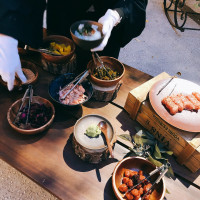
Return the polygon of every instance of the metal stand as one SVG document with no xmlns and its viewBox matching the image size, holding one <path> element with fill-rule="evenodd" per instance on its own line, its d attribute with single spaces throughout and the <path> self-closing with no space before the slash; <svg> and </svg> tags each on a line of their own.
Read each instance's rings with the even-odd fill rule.
<svg viewBox="0 0 200 200">
<path fill-rule="evenodd" d="M 186 0 L 181 0 L 183 1 L 177 0 L 164 0 L 164 10 L 167 18 L 171 25 L 176 28 L 183 32 L 187 29 L 190 30 L 200 30 L 200 29 L 194 28 L 185 28 L 184 26 L 187 20 L 187 16 L 190 15 L 200 15 L 200 13 L 186 11 L 184 8 Z M 170 17 L 168 12 L 174 12 L 174 18 L 173 21 Z M 180 13 L 180 19 L 178 22 L 178 13 Z M 174 5 L 174 9 L 171 9 L 172 5 Z M 167 1 L 169 1 L 169 5 L 167 5 Z M 181 20 L 181 24 L 179 21 Z"/>
</svg>

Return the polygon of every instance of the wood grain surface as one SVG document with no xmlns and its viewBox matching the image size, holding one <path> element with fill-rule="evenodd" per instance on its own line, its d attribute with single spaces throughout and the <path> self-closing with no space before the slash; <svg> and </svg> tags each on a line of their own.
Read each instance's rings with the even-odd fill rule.
<svg viewBox="0 0 200 200">
<path fill-rule="evenodd" d="M 115 159 L 109 159 L 98 164 L 90 164 L 81 160 L 76 156 L 72 147 L 72 139 L 73 127 L 76 121 L 82 116 L 89 114 L 98 114 L 103 116 L 109 120 L 113 125 L 117 135 L 125 133 L 134 134 L 135 132 L 134 126 L 136 122 L 133 121 L 124 110 L 117 106 L 110 103 L 98 102 L 91 100 L 84 105 L 71 110 L 67 110 L 55 105 L 56 115 L 54 122 L 49 130 L 40 134 L 32 136 L 21 135 L 13 130 L 9 125 L 6 118 L 6 114 L 9 107 L 12 103 L 23 96 L 24 91 L 18 91 L 8 92 L 6 88 L 0 85 L 0 108 L 1 112 L 0 119 L 0 158 L 4 160 L 60 199 L 107 199 L 115 199 L 112 188 L 111 179 L 112 173 L 118 161 L 122 159 L 129 150 L 121 146 L 119 142 L 116 143 L 114 150 Z M 181 199 L 183 192 L 188 194 L 185 199 L 198 199 L 200 194 L 199 190 L 191 185 L 190 172 L 185 169 L 184 174 L 181 173 L 182 167 L 177 164 L 174 170 L 186 179 L 189 182 L 176 178 L 177 180 L 167 179 L 167 188 L 170 188 L 170 195 L 166 195 L 168 200 L 173 199 Z M 128 91 L 148 80 L 150 76 L 133 68 L 126 66 L 126 74 L 124 78 L 123 86 L 120 90 L 117 97 L 114 102 L 118 105 L 123 106 L 127 97 Z M 54 76 L 38 67 L 39 73 L 39 79 L 34 88 L 34 93 L 50 100 L 48 93 L 48 85 L 50 81 Z"/>
</svg>

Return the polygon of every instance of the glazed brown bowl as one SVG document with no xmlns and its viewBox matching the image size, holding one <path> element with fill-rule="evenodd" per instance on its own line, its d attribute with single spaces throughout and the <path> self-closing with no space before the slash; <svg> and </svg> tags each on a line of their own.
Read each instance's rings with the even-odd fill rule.
<svg viewBox="0 0 200 200">
<path fill-rule="evenodd" d="M 38 128 L 26 129 L 19 128 L 18 126 L 13 123 L 17 114 L 19 108 L 21 104 L 21 99 L 18 100 L 11 105 L 7 113 L 7 119 L 11 127 L 16 131 L 22 134 L 30 135 L 39 133 L 44 131 L 49 128 L 53 121 L 55 116 L 55 111 L 54 107 L 52 103 L 46 99 L 43 98 L 39 96 L 33 96 L 32 101 L 32 103 L 38 103 L 43 104 L 47 107 L 50 107 L 51 109 L 51 117 L 47 123 L 42 126 Z M 28 98 L 27 98 L 24 104 L 24 105 L 28 104 Z"/>
<path fill-rule="evenodd" d="M 87 67 L 90 71 L 90 81 L 96 85 L 102 87 L 109 87 L 117 85 L 117 84 L 123 77 L 125 72 L 125 68 L 124 66 L 119 60 L 112 57 L 104 56 L 102 56 L 100 57 L 103 62 L 105 66 L 107 66 L 113 70 L 113 71 L 117 71 L 120 75 L 119 77 L 113 80 L 103 80 L 99 79 L 92 75 L 96 66 L 93 60 L 90 60 L 87 66 Z M 97 62 L 98 67 L 101 64 Z"/>
<path fill-rule="evenodd" d="M 36 66 L 32 62 L 24 60 L 21 60 L 21 62 L 22 70 L 27 79 L 28 80 L 24 83 L 22 83 L 20 79 L 17 77 L 15 78 L 14 85 L 14 89 L 18 89 L 22 87 L 25 87 L 30 84 L 34 84 L 37 81 L 38 77 L 38 71 Z M 5 86 L 7 87 L 7 83 L 5 82 L 0 78 L 0 83 Z"/>
<path fill-rule="evenodd" d="M 123 159 L 116 165 L 112 177 L 112 187 L 116 197 L 117 197 L 118 200 L 124 200 L 123 194 L 118 190 L 119 186 L 122 184 L 122 180 L 125 168 L 126 169 L 128 169 L 136 171 L 142 170 L 143 171 L 145 176 L 147 177 L 148 173 L 156 169 L 156 168 L 157 167 L 147 160 L 141 157 L 128 157 Z M 150 200 L 162 200 L 164 197 L 166 189 L 165 183 L 163 177 L 160 182 L 157 184 L 155 184 L 154 189 L 151 195 Z M 150 181 L 152 183 L 157 179 L 160 174 L 158 173 L 157 173 L 153 175 Z"/>
<path fill-rule="evenodd" d="M 70 32 L 73 40 L 76 44 L 77 45 L 83 49 L 85 50 L 89 50 L 96 47 L 100 45 L 104 38 L 104 36 L 102 32 L 102 27 L 103 27 L 102 24 L 99 23 L 94 21 L 86 20 L 80 20 L 82 21 L 78 21 L 72 24 L 70 28 Z M 78 26 L 81 24 L 82 24 L 86 25 L 84 24 L 94 25 L 98 26 L 98 31 L 100 31 L 101 33 L 101 38 L 96 40 L 85 40 L 80 38 L 75 35 L 75 31 L 78 30 Z"/>
<path fill-rule="evenodd" d="M 43 40 L 42 48 L 49 48 L 51 42 L 55 42 L 59 44 L 65 44 L 66 46 L 70 45 L 71 47 L 71 52 L 67 55 L 61 55 L 55 56 L 57 55 L 52 55 L 45 53 L 41 52 L 42 57 L 47 61 L 49 62 L 56 63 L 62 63 L 67 62 L 71 59 L 75 52 L 75 46 L 74 42 L 70 39 L 64 36 L 58 35 L 50 35 L 46 37 Z"/>
</svg>

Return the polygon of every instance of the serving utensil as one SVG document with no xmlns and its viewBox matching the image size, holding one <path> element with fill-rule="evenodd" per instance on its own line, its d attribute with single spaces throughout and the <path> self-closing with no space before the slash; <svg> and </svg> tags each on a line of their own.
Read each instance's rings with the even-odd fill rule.
<svg viewBox="0 0 200 200">
<path fill-rule="evenodd" d="M 152 176 L 156 173 L 162 171 L 162 173 L 158 177 L 152 184 L 152 185 L 146 193 L 142 196 L 141 200 L 143 200 L 145 196 L 149 193 L 149 190 L 150 192 L 156 183 L 157 185 L 167 172 L 170 166 L 171 166 L 170 163 L 168 163 L 166 164 L 164 166 L 164 164 L 160 167 L 157 168 L 149 173 L 149 176 L 145 178 L 139 182 L 135 185 L 130 188 L 125 192 L 124 196 L 129 192 L 135 188 L 142 183 L 143 183 L 144 180 L 149 180 L 151 176 Z"/>
<path fill-rule="evenodd" d="M 156 183 L 157 185 L 167 172 L 170 166 L 171 166 L 170 163 L 167 163 L 167 164 L 163 166 L 164 165 L 161 166 L 162 168 L 158 170 L 163 172 L 160 174 L 160 175 L 152 185 L 149 189 L 143 196 L 141 199 L 142 200 L 144 199 L 147 194 L 149 194 L 149 192 L 150 192 Z M 153 174 L 149 175 L 152 176 L 152 175 Z"/>
<path fill-rule="evenodd" d="M 41 48 L 37 49 L 31 48 L 27 45 L 25 45 L 24 49 L 26 50 L 30 50 L 38 52 L 44 53 L 55 56 L 63 56 L 61 54 L 57 54 L 47 49 Z"/>
<path fill-rule="evenodd" d="M 158 91 L 157 95 L 159 95 L 162 91 L 162 90 L 166 88 L 166 87 L 173 79 L 177 77 L 178 76 L 172 76 L 170 80 Z M 181 76 L 181 72 L 177 72 L 177 75 L 180 76 Z M 177 86 L 175 84 L 175 87 L 174 88 Z M 173 90 L 174 90 L 175 89 L 173 89 Z M 172 93 L 172 92 L 171 91 L 171 93 Z"/>
<path fill-rule="evenodd" d="M 29 90 L 29 95 L 28 108 L 26 121 L 25 125 L 27 126 L 29 118 L 31 103 L 32 103 L 33 91 L 32 87 L 30 84 L 28 88 Z"/>
<path fill-rule="evenodd" d="M 103 61 L 101 59 L 97 53 L 98 52 L 92 52 L 92 56 L 97 69 L 98 73 L 101 79 L 103 75 L 103 73 L 102 75 L 100 70 L 103 69 L 105 70 L 108 77 L 112 80 L 113 80 L 112 76 L 110 75 L 108 71 L 104 65 Z M 100 66 L 97 65 L 96 58 L 100 64 Z"/>
<path fill-rule="evenodd" d="M 76 77 L 75 78 L 75 79 L 68 84 L 62 89 L 59 91 L 61 92 L 67 88 L 70 84 L 75 83 L 73 87 L 66 93 L 61 98 L 61 100 L 64 100 L 69 93 L 79 84 L 89 75 L 89 70 L 86 70 L 80 74 Z"/>
<path fill-rule="evenodd" d="M 27 90 L 25 92 L 24 96 L 23 96 L 21 104 L 19 108 L 16 116 L 13 122 L 13 124 L 16 124 L 16 122 L 23 107 L 25 101 L 27 97 L 29 98 L 28 107 L 27 116 L 25 125 L 29 124 L 28 123 L 29 116 L 31 103 L 32 102 L 33 92 L 32 85 L 29 85 Z"/>
<path fill-rule="evenodd" d="M 114 157 L 111 145 L 108 137 L 107 130 L 107 125 L 105 121 L 100 121 L 98 124 L 98 126 L 101 130 L 103 133 L 105 137 L 108 148 L 109 151 L 112 158 L 114 158 Z"/>
</svg>

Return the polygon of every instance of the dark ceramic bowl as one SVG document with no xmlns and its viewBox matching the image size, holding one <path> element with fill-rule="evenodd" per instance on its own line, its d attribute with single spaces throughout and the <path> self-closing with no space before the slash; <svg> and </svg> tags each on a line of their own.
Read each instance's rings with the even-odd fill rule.
<svg viewBox="0 0 200 200">
<path fill-rule="evenodd" d="M 124 200 L 123 194 L 119 191 L 119 187 L 122 183 L 123 176 L 125 168 L 126 169 L 128 169 L 136 171 L 142 170 L 143 171 L 145 176 L 156 168 L 157 167 L 144 158 L 140 157 L 129 157 L 123 159 L 119 162 L 118 163 L 115 168 L 112 177 L 112 185 L 114 193 L 118 200 Z M 164 198 L 166 189 L 164 178 L 162 178 L 160 182 L 157 184 L 155 186 L 150 198 L 152 200 L 161 200 Z M 160 175 L 157 171 L 157 173 L 153 175 L 150 181 L 151 182 L 153 183 L 158 177 Z"/>
<path fill-rule="evenodd" d="M 72 24 L 70 28 L 70 32 L 73 40 L 76 44 L 77 45 L 83 49 L 88 50 L 89 50 L 96 47 L 100 45 L 100 44 L 104 38 L 104 36 L 102 32 L 102 26 L 103 28 L 102 24 L 98 23 L 98 22 L 86 20 L 80 20 L 82 21 L 78 21 Z M 85 40 L 80 38 L 75 35 L 75 31 L 78 30 L 78 26 L 81 24 L 97 25 L 98 27 L 98 29 L 101 33 L 101 37 L 100 39 L 89 41 L 91 40 Z"/>
<path fill-rule="evenodd" d="M 93 88 L 91 83 L 86 79 L 81 83 L 81 84 L 85 90 L 85 94 L 88 98 L 82 103 L 73 105 L 68 105 L 64 104 L 59 101 L 59 92 L 60 88 L 62 88 L 72 81 L 78 75 L 76 75 L 73 73 L 68 73 L 64 74 L 55 78 L 56 79 L 52 80 L 49 86 L 49 94 L 53 101 L 65 107 L 72 107 L 80 105 L 88 101 L 91 97 L 93 93 Z"/>
<path fill-rule="evenodd" d="M 119 77 L 113 80 L 103 80 L 99 79 L 92 75 L 94 70 L 97 66 L 95 64 L 93 60 L 90 60 L 87 66 L 91 73 L 90 74 L 90 81 L 96 85 L 102 87 L 111 87 L 118 84 L 117 83 L 123 78 L 125 72 L 125 68 L 124 66 L 119 60 L 112 57 L 104 56 L 102 56 L 100 57 L 103 62 L 105 66 L 107 66 L 113 70 L 113 71 L 117 71 L 120 75 Z M 97 63 L 98 67 L 100 64 L 98 61 Z"/>
<path fill-rule="evenodd" d="M 56 63 L 64 63 L 70 61 L 75 52 L 75 46 L 74 42 L 70 39 L 64 36 L 58 35 L 52 35 L 45 37 L 43 40 L 42 48 L 48 48 L 51 42 L 55 42 L 59 44 L 65 44 L 66 46 L 70 45 L 71 47 L 71 52 L 67 55 L 61 55 L 55 56 L 57 55 L 52 55 L 41 52 L 42 57 L 47 61 L 49 62 Z"/>
</svg>

